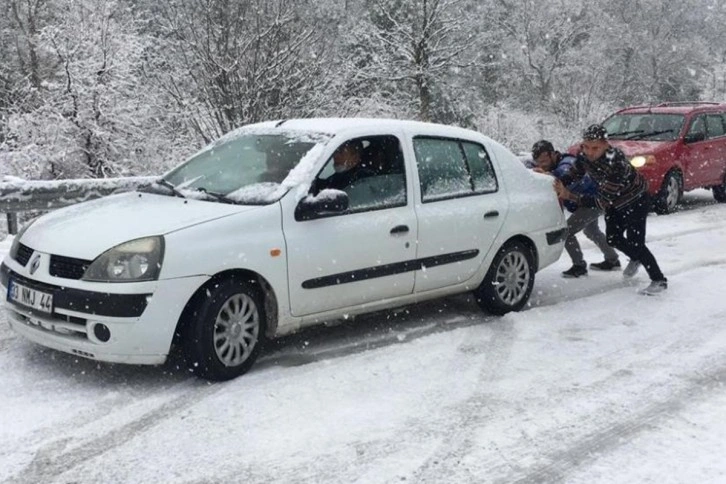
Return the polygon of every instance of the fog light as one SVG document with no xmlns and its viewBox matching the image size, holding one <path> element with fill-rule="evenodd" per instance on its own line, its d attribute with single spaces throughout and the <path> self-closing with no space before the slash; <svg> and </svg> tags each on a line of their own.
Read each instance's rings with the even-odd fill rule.
<svg viewBox="0 0 726 484">
<path fill-rule="evenodd" d="M 104 324 L 99 323 L 94 326 L 93 331 L 96 338 L 101 342 L 105 342 L 109 341 L 111 336 L 109 328 Z"/>
</svg>

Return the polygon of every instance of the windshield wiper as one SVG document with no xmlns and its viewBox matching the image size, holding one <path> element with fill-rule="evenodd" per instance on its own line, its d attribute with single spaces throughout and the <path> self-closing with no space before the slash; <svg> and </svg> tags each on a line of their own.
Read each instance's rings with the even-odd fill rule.
<svg viewBox="0 0 726 484">
<path fill-rule="evenodd" d="M 640 129 L 636 130 L 632 130 L 619 132 L 609 134 L 608 136 L 612 138 L 612 137 L 617 136 L 622 136 L 635 134 L 644 132 L 644 130 Z"/>
<path fill-rule="evenodd" d="M 637 138 L 639 139 L 646 138 L 654 136 L 671 132 L 673 132 L 673 129 L 667 129 L 665 130 L 661 130 L 643 134 L 639 134 Z M 628 139 L 634 139 L 633 137 L 629 137 Z"/>
<path fill-rule="evenodd" d="M 238 202 L 222 194 L 215 192 L 209 192 L 206 188 L 202 187 L 198 187 L 196 190 L 212 197 L 216 200 L 223 203 L 234 204 L 238 204 Z"/>
<path fill-rule="evenodd" d="M 176 187 L 165 179 L 161 178 L 162 179 L 155 180 L 155 182 L 154 183 L 165 187 L 169 189 L 170 189 L 174 196 L 176 196 L 182 198 L 186 198 Z"/>
</svg>

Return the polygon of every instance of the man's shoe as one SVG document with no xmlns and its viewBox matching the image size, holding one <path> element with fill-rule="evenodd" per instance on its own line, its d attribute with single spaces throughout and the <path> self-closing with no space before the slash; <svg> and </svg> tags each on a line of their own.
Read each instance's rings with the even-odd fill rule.
<svg viewBox="0 0 726 484">
<path fill-rule="evenodd" d="M 588 272 L 586 266 L 574 265 L 566 271 L 562 272 L 562 276 L 566 278 L 578 278 L 584 276 L 586 276 Z"/>
<path fill-rule="evenodd" d="M 631 278 L 635 276 L 635 275 L 638 271 L 641 265 L 640 261 L 630 260 L 628 264 L 624 270 L 623 271 L 623 276 L 626 278 Z"/>
<path fill-rule="evenodd" d="M 643 295 L 656 295 L 661 293 L 667 289 L 667 280 L 660 280 L 658 281 L 652 281 L 649 286 L 638 292 Z"/>
<path fill-rule="evenodd" d="M 606 260 L 602 262 L 598 263 L 590 263 L 590 269 L 601 271 L 611 271 L 618 270 L 622 267 L 620 261 L 616 259 L 615 261 L 610 261 Z"/>
</svg>

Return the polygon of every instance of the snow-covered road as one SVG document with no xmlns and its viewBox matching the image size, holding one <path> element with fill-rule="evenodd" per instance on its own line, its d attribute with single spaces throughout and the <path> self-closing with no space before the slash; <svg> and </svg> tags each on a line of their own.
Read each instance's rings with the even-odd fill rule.
<svg viewBox="0 0 726 484">
<path fill-rule="evenodd" d="M 104 365 L 44 349 L 16 337 L 2 320 L 0 332 L 0 482 L 317 482 L 576 482 L 726 482 L 726 205 L 714 205 L 709 192 L 689 193 L 683 212 L 649 219 L 648 240 L 671 284 L 663 297 L 644 297 L 635 293 L 648 279 L 642 272 L 633 283 L 625 283 L 620 273 L 593 273 L 585 280 L 563 280 L 558 273 L 569 266 L 567 257 L 539 274 L 530 310 L 500 318 L 483 315 L 468 297 L 456 297 L 363 318 L 281 339 L 247 376 L 222 384 L 206 384 L 169 364 L 161 368 Z M 591 243 L 582 244 L 592 263 L 600 259 Z"/>
</svg>

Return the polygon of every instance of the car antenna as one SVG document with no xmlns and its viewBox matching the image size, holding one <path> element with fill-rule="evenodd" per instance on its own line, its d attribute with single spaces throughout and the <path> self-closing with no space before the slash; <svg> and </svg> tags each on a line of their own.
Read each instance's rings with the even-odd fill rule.
<svg viewBox="0 0 726 484">
<path fill-rule="evenodd" d="M 280 121 L 275 124 L 275 128 L 276 128 L 280 126 L 288 120 L 286 119 L 284 119 Z"/>
</svg>

